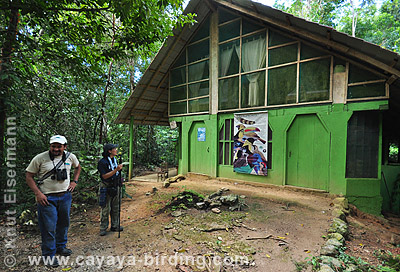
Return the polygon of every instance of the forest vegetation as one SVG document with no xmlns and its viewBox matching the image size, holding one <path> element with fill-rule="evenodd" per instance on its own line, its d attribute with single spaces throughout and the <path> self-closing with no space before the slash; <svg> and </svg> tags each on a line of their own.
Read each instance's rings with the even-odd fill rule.
<svg viewBox="0 0 400 272">
<path fill-rule="evenodd" d="M 35 155 L 48 149 L 49 137 L 55 134 L 65 135 L 68 140 L 68 149 L 77 155 L 83 168 L 77 193 L 77 200 L 95 202 L 99 177 L 95 170 L 104 143 L 118 143 L 124 160 L 128 161 L 129 127 L 113 122 L 143 73 L 167 37 L 172 34 L 173 27 L 181 27 L 185 24 L 195 23 L 195 14 L 182 15 L 184 0 L 126 0 L 122 1 L 100 0 L 74 0 L 56 1 L 34 0 L 0 0 L 0 46 L 1 50 L 0 67 L 0 148 L 2 189 L 6 188 L 7 165 L 10 161 L 9 152 L 16 153 L 11 162 L 17 173 L 15 186 L 20 212 L 34 204 L 34 196 L 25 183 L 25 167 Z M 400 0 L 375 1 L 371 0 L 356 1 L 352 0 L 294 0 L 284 2 L 276 1 L 274 7 L 315 22 L 329 26 L 396 52 L 400 54 Z M 135 169 L 151 169 L 165 160 L 171 165 L 176 164 L 177 131 L 168 127 L 137 125 L 134 131 L 134 159 Z"/>
</svg>

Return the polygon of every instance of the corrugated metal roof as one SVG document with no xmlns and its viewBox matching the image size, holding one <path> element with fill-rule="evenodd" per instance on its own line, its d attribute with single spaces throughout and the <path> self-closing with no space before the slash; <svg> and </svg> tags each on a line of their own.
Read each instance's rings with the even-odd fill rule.
<svg viewBox="0 0 400 272">
<path fill-rule="evenodd" d="M 265 5 L 247 0 L 191 0 L 183 13 L 197 13 L 196 19 L 199 23 L 192 26 L 187 25 L 181 29 L 176 28 L 172 31 L 175 35 L 168 38 L 140 80 L 116 119 L 116 123 L 123 123 L 128 124 L 133 114 L 135 124 L 168 125 L 168 83 L 167 72 L 201 22 L 205 19 L 213 6 L 219 5 L 262 21 L 271 26 L 287 32 L 301 39 L 311 41 L 329 50 L 334 54 L 339 54 L 353 60 L 373 66 L 393 79 L 395 85 L 400 86 L 400 55 L 379 46 L 337 31 L 333 28 L 308 21 Z"/>
</svg>

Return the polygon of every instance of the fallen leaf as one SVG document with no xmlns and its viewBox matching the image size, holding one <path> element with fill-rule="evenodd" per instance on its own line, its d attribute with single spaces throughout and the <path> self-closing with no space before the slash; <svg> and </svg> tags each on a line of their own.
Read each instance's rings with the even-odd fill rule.
<svg viewBox="0 0 400 272">
<path fill-rule="evenodd" d="M 267 254 L 266 255 L 267 258 L 271 258 L 271 256 Z"/>
<path fill-rule="evenodd" d="M 285 235 L 289 235 L 289 233 L 285 233 Z"/>
<path fill-rule="evenodd" d="M 286 239 L 286 237 L 277 236 L 278 239 Z"/>
<path fill-rule="evenodd" d="M 71 270 L 71 267 L 67 267 L 69 268 L 63 268 L 62 271 L 67 271 Z"/>
</svg>

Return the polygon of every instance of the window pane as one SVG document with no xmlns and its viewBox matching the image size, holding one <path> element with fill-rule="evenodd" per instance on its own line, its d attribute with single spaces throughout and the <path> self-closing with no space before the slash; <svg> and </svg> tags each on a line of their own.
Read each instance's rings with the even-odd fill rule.
<svg viewBox="0 0 400 272">
<path fill-rule="evenodd" d="M 185 67 L 181 67 L 183 68 L 179 68 L 171 70 L 171 79 L 170 86 L 174 86 L 179 85 L 185 83 L 186 83 L 186 71 Z"/>
<path fill-rule="evenodd" d="M 188 66 L 188 78 L 189 78 L 188 82 L 191 82 L 209 78 L 209 60 L 205 61 L 194 64 Z"/>
<path fill-rule="evenodd" d="M 191 40 L 190 42 L 194 42 L 200 40 L 209 36 L 210 22 L 209 16 L 208 18 L 206 18 L 203 24 L 192 39 Z"/>
<path fill-rule="evenodd" d="M 224 147 L 224 165 L 230 165 L 230 144 L 229 142 L 225 142 Z"/>
<path fill-rule="evenodd" d="M 199 60 L 204 59 L 209 57 L 209 41 L 207 38 L 207 40 L 197 43 L 193 45 L 188 46 L 188 63 L 190 63 Z"/>
<path fill-rule="evenodd" d="M 236 21 L 219 27 L 219 40 L 220 42 L 234 38 L 239 36 L 240 34 L 240 20 L 238 20 Z"/>
<path fill-rule="evenodd" d="M 232 119 L 230 119 L 231 127 L 231 131 L 230 129 L 231 133 L 231 138 L 229 139 L 233 141 L 234 137 L 234 120 Z M 232 151 L 233 153 L 233 148 Z M 232 165 L 232 162 L 231 163 Z"/>
<path fill-rule="evenodd" d="M 220 77 L 239 73 L 239 64 L 238 49 L 240 44 L 239 40 L 238 40 L 226 43 L 219 46 L 219 75 Z"/>
<path fill-rule="evenodd" d="M 229 165 L 233 165 L 233 160 L 235 151 L 234 153 L 234 144 L 233 140 L 230 144 L 231 158 L 230 163 L 229 161 Z"/>
<path fill-rule="evenodd" d="M 207 95 L 209 94 L 209 82 L 207 81 L 199 83 L 189 85 L 189 98 L 192 98 Z"/>
<path fill-rule="evenodd" d="M 388 162 L 391 163 L 398 163 L 399 161 L 399 141 L 397 140 L 393 140 L 393 139 L 389 141 L 389 151 Z"/>
<path fill-rule="evenodd" d="M 262 106 L 265 104 L 265 70 L 260 72 L 243 75 L 242 76 L 241 100 L 241 107 L 245 108 L 249 107 Z"/>
<path fill-rule="evenodd" d="M 187 98 L 186 86 L 181 86 L 183 87 L 170 88 L 170 101 L 175 101 L 182 100 Z"/>
<path fill-rule="evenodd" d="M 173 66 L 172 67 L 172 68 L 181 66 L 186 64 L 186 51 L 185 49 L 177 59 Z"/>
<path fill-rule="evenodd" d="M 272 169 L 272 142 L 268 142 L 268 153 L 267 158 L 268 156 L 267 161 L 267 167 L 268 169 Z"/>
<path fill-rule="evenodd" d="M 223 147 L 223 142 L 220 142 L 219 145 L 219 164 L 223 164 L 223 150 L 224 152 Z"/>
<path fill-rule="evenodd" d="M 298 49 L 297 43 L 293 45 L 291 45 L 277 48 L 269 50 L 269 66 L 273 66 L 286 63 L 297 61 Z"/>
<path fill-rule="evenodd" d="M 242 39 L 242 71 L 246 72 L 256 70 L 265 67 L 266 51 L 266 46 L 265 33 L 261 33 L 247 37 Z"/>
<path fill-rule="evenodd" d="M 231 129 L 230 125 L 231 123 L 231 119 L 225 119 L 225 126 L 224 124 L 225 132 L 225 137 L 224 139 L 226 140 L 230 140 Z"/>
<path fill-rule="evenodd" d="M 291 65 L 287 66 L 268 70 L 268 105 L 274 105 L 296 103 L 296 83 L 297 65 Z"/>
<path fill-rule="evenodd" d="M 367 84 L 365 84 L 354 86 L 349 87 L 348 90 L 347 98 L 349 99 L 353 98 L 374 97 L 385 96 L 385 84 L 386 83 L 382 82 L 381 83 Z"/>
<path fill-rule="evenodd" d="M 270 30 L 269 31 L 269 46 L 273 46 L 283 44 L 290 42 L 291 42 L 295 41 L 285 36 L 279 34 Z"/>
<path fill-rule="evenodd" d="M 348 123 L 347 140 L 346 163 L 346 178 L 377 178 L 378 172 L 379 135 L 379 113 L 372 111 L 367 111 L 363 112 L 354 112 Z"/>
<path fill-rule="evenodd" d="M 304 44 L 301 44 L 300 56 L 301 60 L 317 57 L 327 55 L 327 53 L 325 53 L 313 47 L 308 46 Z"/>
<path fill-rule="evenodd" d="M 268 125 L 268 141 L 272 141 L 272 131 L 270 127 Z"/>
<path fill-rule="evenodd" d="M 299 102 L 323 101 L 329 99 L 330 75 L 330 58 L 302 63 L 300 65 L 300 95 Z"/>
<path fill-rule="evenodd" d="M 192 100 L 189 101 L 189 111 L 190 113 L 199 112 L 208 112 L 209 110 L 209 98 L 207 97 L 205 98 L 204 98 Z"/>
<path fill-rule="evenodd" d="M 238 15 L 231 13 L 223 9 L 218 9 L 219 23 L 220 24 L 234 19 L 238 18 Z"/>
<path fill-rule="evenodd" d="M 219 140 L 224 140 L 224 126 L 222 126 L 219 132 Z"/>
<path fill-rule="evenodd" d="M 264 28 L 263 26 L 256 23 L 252 21 L 247 20 L 243 18 L 242 21 L 242 35 L 256 31 Z"/>
<path fill-rule="evenodd" d="M 238 108 L 239 104 L 238 97 L 238 77 L 235 77 L 227 79 L 219 80 L 219 85 L 218 102 L 219 106 L 218 106 L 220 110 L 233 109 Z"/>
<path fill-rule="evenodd" d="M 185 100 L 184 102 L 170 103 L 170 113 L 171 115 L 178 114 L 182 114 L 187 113 L 187 107 L 186 109 L 187 103 Z"/>
<path fill-rule="evenodd" d="M 350 64 L 349 67 L 349 83 L 354 83 L 367 81 L 383 79 L 381 77 L 371 72 L 354 65 Z"/>
</svg>

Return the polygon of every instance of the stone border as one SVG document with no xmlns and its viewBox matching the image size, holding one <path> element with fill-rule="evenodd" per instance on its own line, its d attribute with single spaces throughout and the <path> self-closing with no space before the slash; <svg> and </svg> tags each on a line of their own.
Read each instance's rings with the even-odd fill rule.
<svg viewBox="0 0 400 272">
<path fill-rule="evenodd" d="M 321 248 L 320 253 L 320 267 L 318 271 L 323 272 L 335 272 L 334 268 L 342 267 L 341 262 L 336 258 L 339 254 L 339 250 L 345 247 L 345 241 L 348 237 L 349 229 L 346 217 L 350 213 L 348 201 L 345 197 L 338 197 L 333 200 L 334 207 L 332 212 L 333 220 L 328 231 L 328 239 L 325 243 Z M 357 267 L 351 265 L 343 271 L 356 271 Z"/>
</svg>

